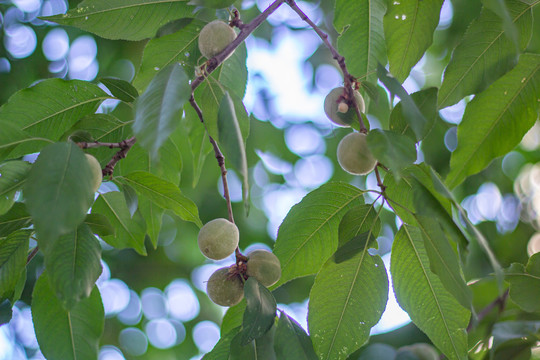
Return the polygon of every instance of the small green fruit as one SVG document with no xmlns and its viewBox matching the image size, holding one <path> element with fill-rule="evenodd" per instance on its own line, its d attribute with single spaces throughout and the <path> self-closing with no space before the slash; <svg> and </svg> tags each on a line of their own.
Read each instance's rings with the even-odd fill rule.
<svg viewBox="0 0 540 360">
<path fill-rule="evenodd" d="M 255 277 L 263 286 L 268 287 L 276 283 L 280 279 L 281 273 L 281 268 L 279 259 L 271 252 L 264 250 L 255 250 L 247 254 L 248 259 L 247 264 L 247 268 L 246 275 Z"/>
<path fill-rule="evenodd" d="M 218 260 L 224 259 L 233 253 L 237 247 L 239 242 L 239 232 L 237 226 L 233 223 L 223 218 L 218 218 L 209 222 L 202 227 L 198 235 L 198 244 L 201 252 L 207 257 L 211 259 Z"/>
<path fill-rule="evenodd" d="M 87 160 L 90 166 L 92 173 L 92 186 L 93 192 L 96 192 L 100 186 L 103 178 L 101 166 L 97 159 L 93 156 L 89 154 L 85 154 Z"/>
<path fill-rule="evenodd" d="M 368 147 L 365 134 L 357 132 L 353 132 L 345 136 L 338 145 L 337 152 L 337 158 L 340 165 L 345 171 L 355 175 L 364 175 L 369 173 L 375 168 L 377 161 L 373 156 Z"/>
<path fill-rule="evenodd" d="M 243 289 L 244 285 L 239 275 L 231 275 L 229 272 L 229 268 L 225 267 L 217 270 L 211 275 L 207 283 L 207 293 L 210 299 L 215 303 L 222 306 L 232 306 L 238 304 L 242 299 L 244 295 Z"/>
<path fill-rule="evenodd" d="M 420 360 L 436 360 L 440 359 L 439 354 L 435 348 L 431 345 L 426 343 L 415 343 L 415 344 L 404 346 L 398 349 L 398 353 L 405 352 L 409 352 L 413 354 Z"/>
<path fill-rule="evenodd" d="M 199 35 L 198 43 L 201 54 L 205 57 L 209 59 L 217 55 L 229 44 L 235 39 L 237 35 L 233 28 L 226 23 L 220 20 L 214 20 L 203 27 Z"/>
<path fill-rule="evenodd" d="M 343 99 L 345 87 L 337 87 L 330 91 L 330 92 L 326 97 L 324 103 L 324 110 L 328 118 L 337 125 L 349 127 L 353 121 L 358 121 L 355 112 L 350 109 L 352 109 Z M 365 103 L 363 98 L 357 90 L 354 90 L 353 93 L 360 112 L 365 112 Z M 348 112 L 351 110 L 350 115 Z"/>
</svg>

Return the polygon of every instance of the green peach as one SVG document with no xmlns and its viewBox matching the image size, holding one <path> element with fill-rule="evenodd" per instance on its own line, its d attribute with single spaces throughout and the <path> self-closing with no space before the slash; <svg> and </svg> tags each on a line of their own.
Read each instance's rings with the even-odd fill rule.
<svg viewBox="0 0 540 360">
<path fill-rule="evenodd" d="M 103 178 L 101 166 L 98 160 L 93 156 L 89 154 L 85 154 L 87 160 L 90 166 L 92 173 L 92 188 L 94 192 L 96 192 L 100 186 Z"/>
<path fill-rule="evenodd" d="M 230 275 L 228 266 L 217 270 L 209 277 L 207 284 L 207 294 L 212 301 L 217 304 L 223 306 L 232 306 L 238 304 L 242 299 L 244 295 L 243 289 L 244 285 L 239 275 Z"/>
<path fill-rule="evenodd" d="M 377 161 L 372 154 L 367 145 L 367 137 L 364 133 L 354 132 L 345 136 L 338 145 L 337 152 L 337 156 L 338 162 L 343 169 L 348 172 L 355 175 L 364 175 L 369 173 L 375 168 Z"/>
<path fill-rule="evenodd" d="M 235 39 L 237 35 L 233 28 L 226 23 L 220 20 L 214 20 L 203 27 L 199 35 L 198 42 L 199 50 L 203 56 L 209 59 L 217 55 L 229 44 Z"/>
<path fill-rule="evenodd" d="M 348 111 L 352 109 L 344 100 L 339 100 L 344 94 L 345 87 L 337 87 L 330 91 L 324 101 L 324 110 L 328 118 L 337 125 L 349 127 L 352 121 L 357 121 L 357 118 L 355 114 L 347 116 Z M 365 103 L 361 94 L 355 89 L 353 93 L 360 112 L 365 112 Z"/>
<path fill-rule="evenodd" d="M 237 226 L 233 223 L 223 218 L 218 218 L 206 223 L 200 230 L 198 236 L 198 245 L 202 253 L 207 257 L 214 260 L 220 260 L 225 258 L 232 254 L 238 246 L 239 240 L 239 232 Z"/>
<path fill-rule="evenodd" d="M 262 285 L 267 287 L 276 283 L 279 279 L 281 275 L 281 268 L 279 259 L 271 252 L 264 250 L 255 250 L 247 254 L 248 261 L 246 265 L 247 267 L 246 275 L 255 277 Z"/>
</svg>

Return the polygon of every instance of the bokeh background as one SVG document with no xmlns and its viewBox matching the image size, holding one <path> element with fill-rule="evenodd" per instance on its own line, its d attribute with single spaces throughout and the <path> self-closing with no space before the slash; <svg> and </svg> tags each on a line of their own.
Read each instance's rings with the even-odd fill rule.
<svg viewBox="0 0 540 360">
<path fill-rule="evenodd" d="M 375 176 L 353 177 L 340 170 L 335 157 L 337 143 L 348 130 L 334 127 L 325 117 L 322 104 L 326 93 L 342 83 L 342 76 L 316 34 L 284 5 L 247 40 L 249 80 L 244 103 L 252 118 L 248 148 L 251 182 L 252 210 L 247 218 L 241 203 L 241 185 L 233 170 L 228 171 L 235 216 L 241 235 L 240 247 L 244 253 L 255 248 L 271 249 L 280 224 L 291 207 L 310 191 L 331 180 L 348 181 L 361 188 L 377 189 Z M 166 213 L 157 249 L 144 258 L 130 250 L 118 251 L 103 243 L 103 272 L 98 282 L 107 317 L 99 360 L 140 359 L 199 359 L 215 345 L 220 335 L 219 324 L 226 309 L 213 304 L 205 295 L 205 282 L 213 271 L 234 261 L 232 257 L 219 262 L 206 261 L 196 246 L 197 228 Z M 131 81 L 137 71 L 145 42 L 109 41 L 76 29 L 45 22 L 37 17 L 64 13 L 79 1 L 53 0 L 0 0 L 0 106 L 15 92 L 45 78 L 78 79 L 97 82 L 100 77 L 111 76 Z M 526 262 L 527 256 L 540 250 L 540 163 L 540 128 L 537 124 L 527 135 L 519 147 L 504 157 L 493 162 L 488 169 L 469 179 L 456 193 L 472 220 L 490 240 L 504 267 L 513 262 Z M 404 86 L 410 93 L 426 87 L 440 85 L 443 71 L 459 38 L 480 11 L 480 1 L 445 0 L 432 46 L 412 71 Z M 14 309 L 12 321 L 0 327 L 0 360 L 25 359 L 43 359 L 33 332 L 30 307 L 33 284 L 44 267 L 39 254 L 30 264 L 27 283 L 23 296 Z M 450 153 L 456 146 L 456 127 L 470 98 L 441 111 L 436 127 L 418 148 L 418 159 L 426 161 L 443 175 L 447 172 Z M 200 182 L 194 189 L 191 185 L 190 157 L 184 156 L 181 188 L 198 204 L 202 222 L 227 215 L 220 188 L 219 169 L 211 156 L 207 159 Z M 373 331 L 372 342 L 383 342 L 398 346 L 426 340 L 391 296 L 385 314 Z M 274 292 L 279 306 L 306 328 L 307 298 L 314 277 L 306 277 L 286 284 Z M 333 0 L 298 1 L 299 7 L 335 40 L 337 35 L 332 25 Z M 393 237 L 400 223 L 391 213 L 384 211 L 385 224 L 378 239 L 379 250 L 387 266 Z M 369 103 L 368 116 L 371 128 L 387 126 L 390 98 L 381 90 L 380 101 Z M 481 251 L 472 245 L 466 269 L 469 280 L 485 276 L 490 269 Z M 269 0 L 238 0 L 237 5 L 246 23 L 270 4 Z M 494 300 L 483 295 L 495 285 L 486 280 L 472 285 L 478 307 Z M 540 12 L 537 6 L 530 50 L 540 51 Z M 198 14 L 204 19 L 227 18 L 229 13 L 222 10 Z M 106 113 L 112 111 L 118 103 L 109 99 L 99 109 Z M 104 183 L 99 191 L 109 191 L 114 188 Z"/>
</svg>

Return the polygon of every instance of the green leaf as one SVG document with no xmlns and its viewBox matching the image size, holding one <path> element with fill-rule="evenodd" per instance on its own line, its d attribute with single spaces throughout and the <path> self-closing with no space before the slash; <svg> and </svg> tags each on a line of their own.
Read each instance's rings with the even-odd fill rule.
<svg viewBox="0 0 540 360">
<path fill-rule="evenodd" d="M 315 354 L 311 340 L 302 327 L 293 319 L 288 316 L 285 312 L 281 312 L 281 313 L 274 336 L 274 350 L 278 359 L 286 359 L 288 358 L 298 360 L 317 360 L 318 358 Z"/>
<path fill-rule="evenodd" d="M 381 228 L 381 222 L 373 203 L 371 204 L 366 204 L 358 205 L 350 209 L 343 217 L 339 225 L 339 246 L 341 246 L 363 233 L 370 232 L 375 237 L 377 237 Z"/>
<path fill-rule="evenodd" d="M 228 308 L 222 320 L 221 327 L 221 335 L 223 336 L 231 331 L 236 328 L 241 326 L 243 321 L 243 315 L 245 311 L 246 305 L 245 297 L 241 302 L 234 306 Z"/>
<path fill-rule="evenodd" d="M 103 215 L 95 213 L 91 213 L 86 216 L 84 223 L 89 226 L 93 234 L 96 234 L 101 237 L 107 236 L 115 234 L 115 229 L 107 217 Z"/>
<path fill-rule="evenodd" d="M 94 199 L 93 182 L 93 173 L 85 155 L 79 147 L 72 143 L 55 143 L 44 148 L 31 168 L 24 189 L 25 202 L 28 211 L 32 217 L 40 242 L 40 248 L 44 249 L 61 235 L 73 231 L 84 219 Z"/>
<path fill-rule="evenodd" d="M 89 296 L 96 282 L 102 271 L 101 262 L 101 246 L 89 226 L 83 223 L 74 231 L 62 236 L 44 251 L 44 259 L 50 284 L 58 299 L 67 310 L 71 309 L 80 301 Z"/>
<path fill-rule="evenodd" d="M 540 310 L 540 304 L 538 300 L 540 297 L 540 253 L 535 253 L 530 257 L 526 267 L 521 264 L 517 263 L 512 264 L 505 272 L 505 280 L 510 283 L 510 290 L 509 294 L 512 300 L 519 306 L 526 311 L 531 312 L 536 312 Z"/>
<path fill-rule="evenodd" d="M 391 94 L 400 98 L 402 106 L 402 111 L 404 118 L 410 126 L 416 135 L 416 139 L 422 139 L 430 129 L 430 123 L 424 116 L 412 98 L 397 80 L 379 63 L 377 69 L 377 74 L 379 79 L 390 92 Z"/>
<path fill-rule="evenodd" d="M 537 335 L 540 330 L 540 321 L 525 321 L 510 321 L 498 322 L 494 324 L 492 333 L 493 337 L 493 341 L 491 349 L 495 355 L 493 358 L 497 360 L 510 359 L 531 359 L 530 354 L 530 347 L 536 343 L 537 339 Z M 525 345 L 528 349 L 529 357 L 517 357 L 518 354 L 511 354 L 516 356 L 500 356 L 501 348 L 513 345 Z"/>
<path fill-rule="evenodd" d="M 21 274 L 25 269 L 29 244 L 29 239 L 31 234 L 31 230 L 19 230 L 11 234 L 4 238 L 0 238 L 0 300 L 2 299 L 11 297 L 15 289 Z"/>
<path fill-rule="evenodd" d="M 139 94 L 137 90 L 128 82 L 120 79 L 112 78 L 100 78 L 99 81 L 109 89 L 112 95 L 125 102 L 133 102 L 138 98 Z"/>
<path fill-rule="evenodd" d="M 132 218 L 123 195 L 119 192 L 108 192 L 99 196 L 96 200 L 92 208 L 92 212 L 106 216 L 116 230 L 116 235 L 106 236 L 101 238 L 112 246 L 119 249 L 128 248 L 132 248 L 142 255 L 146 255 L 146 250 L 144 246 L 144 242 L 146 233 L 146 224 L 138 210 Z"/>
<path fill-rule="evenodd" d="M 196 19 L 187 19 L 180 19 L 180 29 L 176 32 L 151 39 L 145 46 L 141 63 L 140 69 L 133 82 L 134 86 L 141 92 L 143 91 L 160 69 L 164 68 L 170 64 L 175 63 L 186 64 L 186 69 L 191 78 L 194 71 L 194 65 L 190 67 L 191 63 L 196 61 L 201 55 L 198 46 L 198 36 L 200 31 L 206 22 Z"/>
<path fill-rule="evenodd" d="M 455 297 L 464 308 L 472 309 L 472 292 L 467 286 L 462 274 L 460 265 L 457 256 L 437 221 L 433 216 L 416 216 L 418 226 L 424 239 L 424 245 L 429 258 L 430 268 L 438 276 L 446 290 Z"/>
<path fill-rule="evenodd" d="M 30 137 L 44 138 L 56 141 L 76 122 L 83 116 L 94 113 L 102 101 L 110 97 L 96 85 L 85 81 L 75 80 L 49 79 L 40 82 L 35 85 L 17 92 L 0 109 L 0 121 L 6 121 L 14 124 L 16 119 L 17 127 Z M 12 155 L 16 156 L 39 151 L 41 142 L 37 143 L 33 141 L 19 145 Z M 17 138 L 16 143 L 25 139 Z"/>
<path fill-rule="evenodd" d="M 403 104 L 400 102 L 395 106 L 390 115 L 389 126 L 392 131 L 401 134 L 405 134 L 414 140 L 422 140 L 426 137 L 433 127 L 438 115 L 437 108 L 437 94 L 438 88 L 432 87 L 427 89 L 421 90 L 410 95 L 410 96 L 422 114 L 423 114 L 427 121 L 424 135 L 421 139 L 416 139 L 415 135 L 410 126 L 404 114 Z"/>
<path fill-rule="evenodd" d="M 229 356 L 231 343 L 233 339 L 240 331 L 240 327 L 237 327 L 226 333 L 226 335 L 222 336 L 218 342 L 211 351 L 207 353 L 203 356 L 202 360 L 229 360 Z"/>
<path fill-rule="evenodd" d="M 246 214 L 249 213 L 249 192 L 248 169 L 245 145 L 246 139 L 243 135 L 241 128 L 231 96 L 227 91 L 221 101 L 218 114 L 218 121 L 219 143 L 222 149 L 225 153 L 225 157 L 236 170 L 242 179 L 242 183 L 244 206 L 246 210 Z M 248 120 L 247 125 L 249 130 L 249 119 L 244 109 L 244 116 L 242 118 Z"/>
<path fill-rule="evenodd" d="M 204 163 L 207 157 L 212 151 L 212 147 L 207 137 L 207 134 L 204 127 L 197 118 L 194 110 L 190 107 L 186 107 L 185 112 L 186 116 L 182 120 L 181 125 L 181 129 L 188 141 L 191 149 L 193 167 L 192 176 L 192 186 L 195 187 L 199 181 Z"/>
<path fill-rule="evenodd" d="M 152 157 L 156 159 L 159 149 L 179 123 L 184 103 L 191 97 L 191 88 L 188 81 L 189 80 L 181 65 L 173 64 L 161 70 L 153 79 L 144 93 L 138 98 L 136 103 L 135 120 L 133 126 L 133 130 L 140 144 L 149 151 Z"/>
<path fill-rule="evenodd" d="M 331 182 L 323 185 L 319 188 L 311 192 L 303 198 L 301 202 L 292 207 L 280 227 L 274 249 L 274 253 L 280 261 L 282 270 L 281 278 L 275 287 L 283 284 L 295 278 L 317 273 L 319 269 L 336 250 L 338 243 L 338 227 L 341 219 L 349 209 L 355 205 L 363 202 L 363 191 L 346 183 Z"/>
<path fill-rule="evenodd" d="M 403 225 L 395 237 L 391 254 L 391 269 L 394 291 L 399 304 L 409 315 L 414 324 L 428 336 L 433 343 L 450 359 L 466 359 L 468 350 L 466 329 L 470 316 L 470 312 L 461 306 L 452 295 L 448 293 L 436 275 L 431 272 L 428 257 L 420 231 L 414 227 Z"/>
<path fill-rule="evenodd" d="M 157 247 L 159 235 L 162 225 L 162 220 L 165 210 L 159 207 L 149 199 L 145 197 L 141 197 L 139 200 L 139 209 L 144 219 L 146 220 L 147 234 L 150 238 L 152 244 L 155 250 Z"/>
<path fill-rule="evenodd" d="M 538 117 L 538 100 L 540 96 L 540 54 L 522 54 L 515 68 L 499 79 L 486 90 L 474 98 L 466 107 L 462 122 L 458 126 L 458 146 L 452 154 L 450 163 L 451 169 L 447 177 L 446 182 L 451 189 L 457 186 L 468 176 L 477 173 L 485 168 L 495 158 L 505 154 L 517 146 L 523 137 L 534 124 Z"/>
<path fill-rule="evenodd" d="M 374 129 L 368 133 L 367 138 L 368 146 L 374 156 L 378 161 L 386 166 L 397 176 L 399 176 L 404 168 L 414 163 L 417 157 L 415 143 L 410 137 L 386 130 Z"/>
<path fill-rule="evenodd" d="M 6 300 L 0 301 L 0 326 L 6 324 L 10 322 L 12 318 L 12 306 L 8 299 L 4 299 Z"/>
<path fill-rule="evenodd" d="M 439 92 L 439 109 L 455 104 L 465 96 L 471 94 L 478 94 L 486 88 L 494 81 L 515 66 L 517 58 L 517 50 L 503 24 L 503 20 L 488 8 L 483 8 L 479 18 L 472 22 L 462 40 L 453 52 L 451 60 L 444 73 L 444 79 Z M 519 39 L 519 50 L 523 51 L 527 46 L 532 33 L 532 7 L 540 2 L 536 0 L 534 4 L 527 4 L 519 0 L 506 0 L 511 19 L 517 30 Z"/>
<path fill-rule="evenodd" d="M 31 218 L 26 210 L 26 206 L 22 203 L 15 203 L 11 209 L 5 214 L 0 216 L 0 238 L 4 237 L 19 229 L 29 226 L 31 222 Z"/>
<path fill-rule="evenodd" d="M 137 171 L 123 176 L 116 177 L 114 178 L 134 188 L 140 194 L 146 197 L 160 207 L 171 210 L 182 219 L 192 222 L 201 227 L 202 223 L 199 218 L 197 206 L 188 198 L 184 196 L 176 185 L 161 179 L 149 173 L 141 171 Z"/>
<path fill-rule="evenodd" d="M 241 335 L 241 345 L 245 346 L 254 340 L 261 338 L 271 328 L 274 323 L 276 315 L 276 302 L 270 291 L 257 281 L 254 277 L 250 277 L 244 284 L 244 292 L 246 300 L 246 309 L 244 313 Z"/>
<path fill-rule="evenodd" d="M 36 141 L 40 143 L 39 145 L 33 145 L 38 146 L 43 144 L 43 142 L 49 143 L 53 142 L 47 139 L 38 138 L 34 138 L 29 135 L 23 131 L 17 126 L 13 123 L 0 119 L 0 128 L 3 130 L 0 133 L 0 160 L 6 158 L 11 151 L 20 144 L 25 143 L 35 142 Z M 14 157 L 19 157 L 17 156 L 11 156 Z"/>
<path fill-rule="evenodd" d="M 318 273 L 310 293 L 308 320 L 309 330 L 315 350 L 320 359 L 347 359 L 349 355 L 365 344 L 369 337 L 370 330 L 379 320 L 386 306 L 388 295 L 388 280 L 384 264 L 379 255 L 372 256 L 367 252 L 371 242 L 366 241 L 362 250 L 346 260 L 338 263 L 335 257 L 330 258 Z"/>
<path fill-rule="evenodd" d="M 0 164 L 0 214 L 6 213 L 13 205 L 15 201 L 15 197 L 16 193 L 23 185 L 25 183 L 28 172 L 31 166 L 28 162 L 22 161 L 11 161 Z"/>
<path fill-rule="evenodd" d="M 338 39 L 338 52 L 347 59 L 347 65 L 349 72 L 358 78 L 371 81 L 375 81 L 376 77 L 377 62 L 386 63 L 386 51 L 384 38 L 383 17 L 386 12 L 386 2 L 382 0 L 352 1 L 344 0 L 337 0 L 335 5 L 334 18 L 334 27 L 340 35 Z"/>
<path fill-rule="evenodd" d="M 107 39 L 119 39 L 136 41 L 152 37 L 160 27 L 171 21 L 179 18 L 191 16 L 194 8 L 188 5 L 186 0 L 84 0 L 75 8 L 70 10 L 65 14 L 43 17 L 42 19 L 64 25 L 73 26 Z"/>
<path fill-rule="evenodd" d="M 228 7 L 232 5 L 237 0 L 190 0 L 188 4 L 191 5 L 204 6 L 202 7 L 220 9 Z"/>
<path fill-rule="evenodd" d="M 418 0 L 410 1 L 393 1 L 388 3 L 388 10 L 384 18 L 384 33 L 386 40 L 386 44 L 388 51 L 388 57 L 390 68 L 390 72 L 401 82 L 405 81 L 414 65 L 419 61 L 433 41 L 433 34 L 439 22 L 439 16 L 443 2 L 443 0 L 432 0 L 428 1 Z"/>
<path fill-rule="evenodd" d="M 231 343 L 229 360 L 278 360 L 275 355 L 273 347 L 275 327 L 273 327 L 260 338 L 252 341 L 246 345 L 242 345 L 241 341 L 242 339 L 242 333 L 237 334 L 233 339 Z"/>
<path fill-rule="evenodd" d="M 32 297 L 32 315 L 36 337 L 41 351 L 46 358 L 51 359 L 74 360 L 90 360 L 98 358 L 99 343 L 104 327 L 104 311 L 102 301 L 98 290 L 95 286 L 89 298 L 82 300 L 69 311 L 64 309 L 51 288 L 49 284 L 47 273 L 45 271 L 36 282 Z"/>
</svg>

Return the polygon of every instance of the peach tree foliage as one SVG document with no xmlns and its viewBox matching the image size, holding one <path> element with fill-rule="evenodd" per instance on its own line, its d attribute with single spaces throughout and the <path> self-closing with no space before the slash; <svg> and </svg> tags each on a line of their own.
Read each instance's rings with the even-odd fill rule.
<svg viewBox="0 0 540 360">
<path fill-rule="evenodd" d="M 45 20 L 80 29 L 109 40 L 146 41 L 138 70 L 132 83 L 109 77 L 92 81 L 45 79 L 12 95 L 0 108 L 0 294 L 3 312 L 19 299 L 27 281 L 26 268 L 38 251 L 44 258 L 44 270 L 33 287 L 31 307 L 37 340 L 46 359 L 96 359 L 104 325 L 103 304 L 95 283 L 101 272 L 101 247 L 96 235 L 116 249 L 132 249 L 143 257 L 149 247 L 156 247 L 164 212 L 201 228 L 198 205 L 180 187 L 180 172 L 191 172 L 195 191 L 206 161 L 218 161 L 213 173 L 203 175 L 226 180 L 226 167 L 236 170 L 242 182 L 244 207 L 235 214 L 237 218 L 249 215 L 252 156 L 246 150 L 252 119 L 242 105 L 247 79 L 245 40 L 279 7 L 288 7 L 319 36 L 341 72 L 353 129 L 367 134 L 367 146 L 378 162 L 375 171 L 377 188 L 358 188 L 355 176 L 346 177 L 350 182 L 331 181 L 310 192 L 290 210 L 280 227 L 273 251 L 281 265 L 281 279 L 268 289 L 251 276 L 243 280 L 244 300 L 229 309 L 222 322 L 222 337 L 205 359 L 346 359 L 415 356 L 411 350 L 370 344 L 370 330 L 381 318 L 392 286 L 399 304 L 440 353 L 450 359 L 528 357 L 539 333 L 540 254 L 510 265 L 493 246 L 498 240 L 471 222 L 458 200 L 463 184 L 484 174 L 491 163 L 513 150 L 538 119 L 540 99 L 540 54 L 528 45 L 536 30 L 539 0 L 478 1 L 479 12 L 439 62 L 444 71 L 443 80 L 409 95 L 402 84 L 433 43 L 443 0 L 336 0 L 333 9 L 334 38 L 326 35 L 293 0 L 278 0 L 243 22 L 240 1 L 194 0 L 99 1 L 84 0 L 75 8 Z M 277 307 L 272 290 L 305 276 L 315 276 L 309 295 L 308 329 L 304 329 Z M 196 38 L 211 14 L 225 15 L 227 6 L 237 37 L 224 50 L 209 60 L 201 58 Z M 437 112 L 466 98 L 466 109 L 457 128 L 457 146 L 450 156 L 430 157 L 428 144 L 441 143 L 448 126 Z M 395 226 L 395 216 L 399 219 L 392 247 L 390 270 L 374 251 L 383 225 Z M 103 169 L 104 183 L 114 183 L 120 191 L 93 193 L 94 177 L 84 152 L 94 154 Z M 470 252 L 480 252 L 487 271 L 473 274 L 466 265 Z M 117 110 L 107 114 L 95 113 L 104 99 L 121 100 Z M 358 89 L 366 101 L 365 113 L 359 110 L 352 91 Z M 378 117 L 382 126 L 371 131 L 368 114 Z M 192 157 L 192 169 L 182 169 L 180 157 Z M 34 164 L 24 160 L 23 155 L 40 153 Z M 233 220 L 232 206 L 226 190 L 228 217 Z M 474 287 L 476 283 L 486 284 L 487 294 Z M 423 161 L 417 158 L 418 147 L 426 153 Z M 237 251 L 237 266 L 246 259 Z M 336 154 L 328 154 L 337 166 Z M 111 93 L 99 88 L 100 81 Z M 30 239 L 39 245 L 30 248 Z"/>
</svg>

